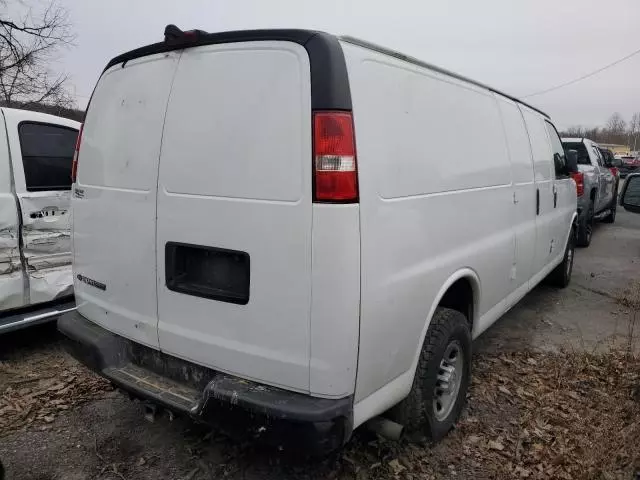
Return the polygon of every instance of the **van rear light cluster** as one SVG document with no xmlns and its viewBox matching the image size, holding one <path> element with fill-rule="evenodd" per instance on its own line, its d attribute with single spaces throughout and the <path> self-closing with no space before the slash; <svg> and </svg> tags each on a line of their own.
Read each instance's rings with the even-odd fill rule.
<svg viewBox="0 0 640 480">
<path fill-rule="evenodd" d="M 576 184 L 576 189 L 578 198 L 584 194 L 584 174 L 580 172 L 573 172 L 575 173 L 571 173 L 571 177 L 572 177 Z"/>
<path fill-rule="evenodd" d="M 620 176 L 619 175 L 619 171 L 617 167 L 611 167 L 609 168 L 612 174 L 616 177 Z"/>
<path fill-rule="evenodd" d="M 325 111 L 313 113 L 313 130 L 314 160 L 313 164 L 314 186 L 314 202 L 354 203 L 358 201 L 357 165 L 352 114 L 348 112 Z"/>
<path fill-rule="evenodd" d="M 78 162 L 78 158 L 80 145 L 83 131 L 83 125 L 81 125 L 77 138 L 75 148 L 74 155 L 72 163 L 71 180 L 72 184 L 76 182 Z"/>
</svg>

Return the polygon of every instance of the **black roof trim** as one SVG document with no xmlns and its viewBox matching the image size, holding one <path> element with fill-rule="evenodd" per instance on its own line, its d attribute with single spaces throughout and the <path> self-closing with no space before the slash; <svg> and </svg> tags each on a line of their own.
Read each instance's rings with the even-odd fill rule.
<svg viewBox="0 0 640 480">
<path fill-rule="evenodd" d="M 146 56 L 198 46 L 217 44 L 256 41 L 290 41 L 303 46 L 309 54 L 311 73 L 312 109 L 317 110 L 352 110 L 352 105 L 345 59 L 339 40 L 378 52 L 443 74 L 483 88 L 526 106 L 550 119 L 549 115 L 537 108 L 517 98 L 482 83 L 412 57 L 363 40 L 348 36 L 337 37 L 320 31 L 296 29 L 264 29 L 209 33 L 198 30 L 197 35 L 182 42 L 174 40 L 167 42 L 160 42 L 129 51 L 114 58 L 108 63 L 103 72 L 118 64 L 125 66 L 128 61 Z"/>
<path fill-rule="evenodd" d="M 534 110 L 549 119 L 549 115 L 537 108 L 521 100 L 482 83 L 468 78 L 456 73 L 436 66 L 412 57 L 378 45 L 373 43 L 349 36 L 340 36 L 339 39 L 345 42 L 355 45 L 387 55 L 437 72 L 480 87 L 500 95 Z"/>
<path fill-rule="evenodd" d="M 258 41 L 288 41 L 296 43 L 304 47 L 308 51 L 311 73 L 311 90 L 312 110 L 352 110 L 352 104 L 345 60 L 338 38 L 327 33 L 308 30 L 284 29 L 270 29 L 268 30 L 252 30 L 211 33 L 197 31 L 197 35 L 182 42 L 173 39 L 169 42 L 160 42 L 129 51 L 114 58 L 108 63 L 103 72 L 118 64 L 125 66 L 128 61 L 150 55 L 199 46 L 216 44 Z"/>
</svg>

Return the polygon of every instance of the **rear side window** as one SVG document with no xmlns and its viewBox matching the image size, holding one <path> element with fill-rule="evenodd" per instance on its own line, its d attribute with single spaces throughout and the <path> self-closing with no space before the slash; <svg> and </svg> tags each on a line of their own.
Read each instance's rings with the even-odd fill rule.
<svg viewBox="0 0 640 480">
<path fill-rule="evenodd" d="M 78 131 L 74 129 L 55 125 L 29 122 L 24 122 L 19 125 L 19 136 L 27 191 L 70 190 L 71 184 L 71 171 L 72 163 Z"/>
<path fill-rule="evenodd" d="M 599 151 L 602 157 L 603 161 L 605 165 L 610 164 L 612 164 L 613 160 L 613 155 L 609 150 L 601 149 L 603 148 L 598 148 Z"/>
<path fill-rule="evenodd" d="M 591 161 L 586 146 L 583 142 L 564 142 L 563 145 L 566 150 L 574 150 L 577 152 L 578 160 L 578 164 L 587 165 L 591 165 Z"/>
<path fill-rule="evenodd" d="M 599 166 L 604 166 L 603 158 L 598 148 L 596 147 L 592 147 L 594 155 Z"/>
</svg>

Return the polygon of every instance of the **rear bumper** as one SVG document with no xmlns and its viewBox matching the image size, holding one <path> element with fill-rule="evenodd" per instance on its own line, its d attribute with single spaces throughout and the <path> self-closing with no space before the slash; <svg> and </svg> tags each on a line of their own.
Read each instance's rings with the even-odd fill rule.
<svg viewBox="0 0 640 480">
<path fill-rule="evenodd" d="M 234 434 L 249 434 L 253 437 L 259 437 L 270 444 L 317 454 L 329 452 L 343 445 L 351 436 L 353 423 L 353 397 L 338 399 L 323 399 L 253 382 L 212 370 L 134 343 L 93 323 L 75 311 L 64 315 L 58 321 L 58 330 L 67 337 L 66 347 L 74 357 L 130 394 L 191 418 Z"/>
</svg>

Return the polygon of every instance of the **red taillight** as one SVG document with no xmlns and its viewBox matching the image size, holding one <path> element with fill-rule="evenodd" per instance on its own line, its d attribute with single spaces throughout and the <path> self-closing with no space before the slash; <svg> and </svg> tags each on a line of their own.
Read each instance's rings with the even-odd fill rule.
<svg viewBox="0 0 640 480">
<path fill-rule="evenodd" d="M 618 177 L 619 173 L 619 171 L 617 167 L 611 167 L 609 168 L 612 174 L 616 177 Z"/>
<path fill-rule="evenodd" d="M 352 115 L 348 112 L 332 112 L 316 112 L 313 117 L 314 175 L 315 201 L 326 202 L 338 202 L 349 203 L 358 201 L 357 170 L 355 144 Z"/>
<path fill-rule="evenodd" d="M 571 174 L 571 176 L 576 184 L 576 188 L 578 198 L 584 194 L 584 174 L 580 172 L 575 172 Z"/>
<path fill-rule="evenodd" d="M 78 162 L 78 157 L 79 151 L 83 130 L 83 125 L 81 125 L 78 135 L 75 148 L 73 160 L 72 164 L 71 179 L 72 183 L 76 182 Z"/>
</svg>

